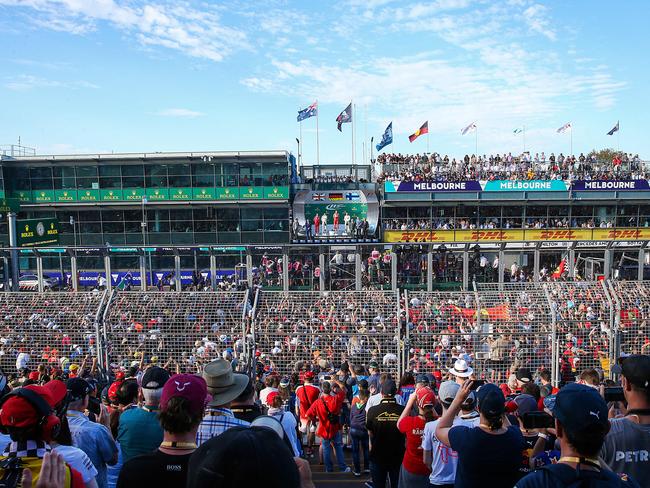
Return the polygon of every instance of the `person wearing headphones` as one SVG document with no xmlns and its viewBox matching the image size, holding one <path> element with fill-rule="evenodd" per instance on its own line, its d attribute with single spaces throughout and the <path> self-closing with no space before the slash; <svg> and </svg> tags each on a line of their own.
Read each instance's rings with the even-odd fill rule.
<svg viewBox="0 0 650 488">
<path fill-rule="evenodd" d="M 25 476 L 37 486 L 45 457 L 55 455 L 49 443 L 58 435 L 61 423 L 54 410 L 55 406 L 65 398 L 66 390 L 59 387 L 60 382 L 51 381 L 42 386 L 31 385 L 13 390 L 0 400 L 0 429 L 11 436 L 11 440 L 0 456 L 0 478 L 6 487 L 20 487 Z M 85 485 L 81 474 L 65 464 L 62 488 L 83 488 Z"/>
</svg>

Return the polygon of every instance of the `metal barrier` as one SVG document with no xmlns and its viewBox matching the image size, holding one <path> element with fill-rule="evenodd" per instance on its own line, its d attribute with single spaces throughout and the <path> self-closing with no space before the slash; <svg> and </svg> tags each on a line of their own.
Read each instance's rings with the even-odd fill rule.
<svg viewBox="0 0 650 488">
<path fill-rule="evenodd" d="M 5 373 L 13 373 L 22 366 L 34 370 L 39 363 L 47 363 L 67 372 L 72 364 L 82 365 L 86 357 L 89 368 L 93 358 L 97 357 L 97 338 L 99 334 L 99 317 L 105 298 L 105 292 L 66 294 L 54 292 L 32 293 L 17 293 L 0 293 L 0 366 Z"/>
<path fill-rule="evenodd" d="M 246 361 L 245 336 L 245 317 L 250 308 L 247 292 L 118 292 L 113 295 L 105 321 L 107 356 L 111 361 L 110 365 L 127 367 L 139 362 L 165 364 L 184 372 L 198 372 L 202 365 L 220 356 L 224 350 L 231 349 L 234 356 Z"/>
<path fill-rule="evenodd" d="M 286 292 L 258 291 L 256 302 L 256 312 L 253 324 L 256 347 L 262 359 L 267 361 L 273 368 L 286 374 L 294 370 L 302 362 L 322 361 L 321 365 L 332 365 L 336 368 L 344 361 L 354 364 L 367 364 L 372 360 L 377 361 L 384 370 L 396 376 L 400 373 L 399 362 L 400 331 L 398 326 L 399 302 L 397 293 L 377 291 L 359 292 Z"/>
</svg>

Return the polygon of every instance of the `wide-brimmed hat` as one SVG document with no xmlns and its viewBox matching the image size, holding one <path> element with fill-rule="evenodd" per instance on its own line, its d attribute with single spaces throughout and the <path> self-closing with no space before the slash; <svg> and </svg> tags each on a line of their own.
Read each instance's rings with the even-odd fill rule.
<svg viewBox="0 0 650 488">
<path fill-rule="evenodd" d="M 203 377 L 206 382 L 208 391 L 212 396 L 212 400 L 208 405 L 215 406 L 225 405 L 238 397 L 244 390 L 248 384 L 249 378 L 245 374 L 234 373 L 230 362 L 223 359 L 217 359 L 205 365 L 203 372 Z"/>
<path fill-rule="evenodd" d="M 470 367 L 464 359 L 457 359 L 453 367 L 449 369 L 449 373 L 459 377 L 467 378 L 473 374 L 473 368 Z"/>
</svg>

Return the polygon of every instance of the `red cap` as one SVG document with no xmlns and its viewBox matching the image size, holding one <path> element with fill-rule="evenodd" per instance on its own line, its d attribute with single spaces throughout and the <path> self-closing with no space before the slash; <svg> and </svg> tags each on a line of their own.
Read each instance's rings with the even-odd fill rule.
<svg viewBox="0 0 650 488">
<path fill-rule="evenodd" d="M 279 396 L 279 392 L 273 391 L 269 393 L 266 398 L 266 405 L 270 407 L 273 405 L 273 402 L 276 397 Z"/>
<path fill-rule="evenodd" d="M 306 378 L 304 379 L 309 379 L 309 380 L 313 379 L 315 375 L 313 371 L 307 371 L 304 376 Z"/>
<path fill-rule="evenodd" d="M 161 411 L 165 410 L 169 401 L 175 397 L 185 398 L 189 404 L 189 409 L 191 413 L 202 413 L 207 403 L 208 398 L 207 385 L 205 380 L 200 376 L 188 374 L 176 374 L 169 379 L 164 385 L 160 402 L 160 407 Z"/>
<path fill-rule="evenodd" d="M 114 382 L 110 385 L 110 386 L 107 393 L 108 397 L 111 402 L 116 402 L 117 400 L 117 391 L 123 382 L 123 380 L 119 380 Z"/>
<path fill-rule="evenodd" d="M 12 396 L 4 403 L 0 412 L 0 424 L 6 427 L 12 427 L 21 428 L 33 426 L 39 422 L 40 416 L 35 407 L 27 400 L 19 396 Z M 23 388 L 28 389 L 41 396 L 47 403 L 52 408 L 65 397 L 65 383 L 63 387 L 64 394 L 62 398 L 59 382 L 51 381 L 42 386 L 33 385 L 29 385 Z"/>
<path fill-rule="evenodd" d="M 431 388 L 425 387 L 420 389 L 416 392 L 417 398 L 417 403 L 419 408 L 423 409 L 427 406 L 433 406 L 436 402 L 436 398 L 435 394 Z"/>
<path fill-rule="evenodd" d="M 118 371 L 115 375 L 117 381 L 123 380 L 125 377 L 125 373 L 122 371 Z"/>
<path fill-rule="evenodd" d="M 29 380 L 38 381 L 40 375 L 38 371 L 33 371 L 29 373 L 28 378 Z"/>
<path fill-rule="evenodd" d="M 433 375 L 436 380 L 440 380 L 442 379 L 442 375 L 441 371 L 437 370 L 433 372 Z"/>
</svg>

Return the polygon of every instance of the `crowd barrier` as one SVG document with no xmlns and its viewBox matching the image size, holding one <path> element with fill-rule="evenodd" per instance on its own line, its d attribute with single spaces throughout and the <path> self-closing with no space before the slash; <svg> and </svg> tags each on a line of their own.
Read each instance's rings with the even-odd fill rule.
<svg viewBox="0 0 650 488">
<path fill-rule="evenodd" d="M 622 354 L 650 353 L 650 282 L 603 281 L 577 282 L 478 284 L 469 292 L 356 291 L 320 292 L 284 292 L 259 289 L 241 292 L 145 292 L 125 291 L 77 293 L 0 293 L 0 368 L 13 373 L 29 357 L 28 366 L 46 362 L 67 369 L 70 364 L 96 359 L 105 369 L 153 362 L 183 371 L 199 371 L 202 365 L 229 351 L 243 369 L 249 369 L 257 359 L 286 375 L 305 362 L 319 361 L 324 365 L 338 367 L 342 361 L 360 364 L 376 360 L 384 370 L 398 376 L 407 370 L 423 371 L 446 370 L 454 357 L 468 357 L 477 376 L 496 381 L 507 381 L 507 372 L 522 366 L 551 369 L 555 381 L 571 379 L 581 370 L 594 367 L 609 373 L 612 365 Z"/>
</svg>

